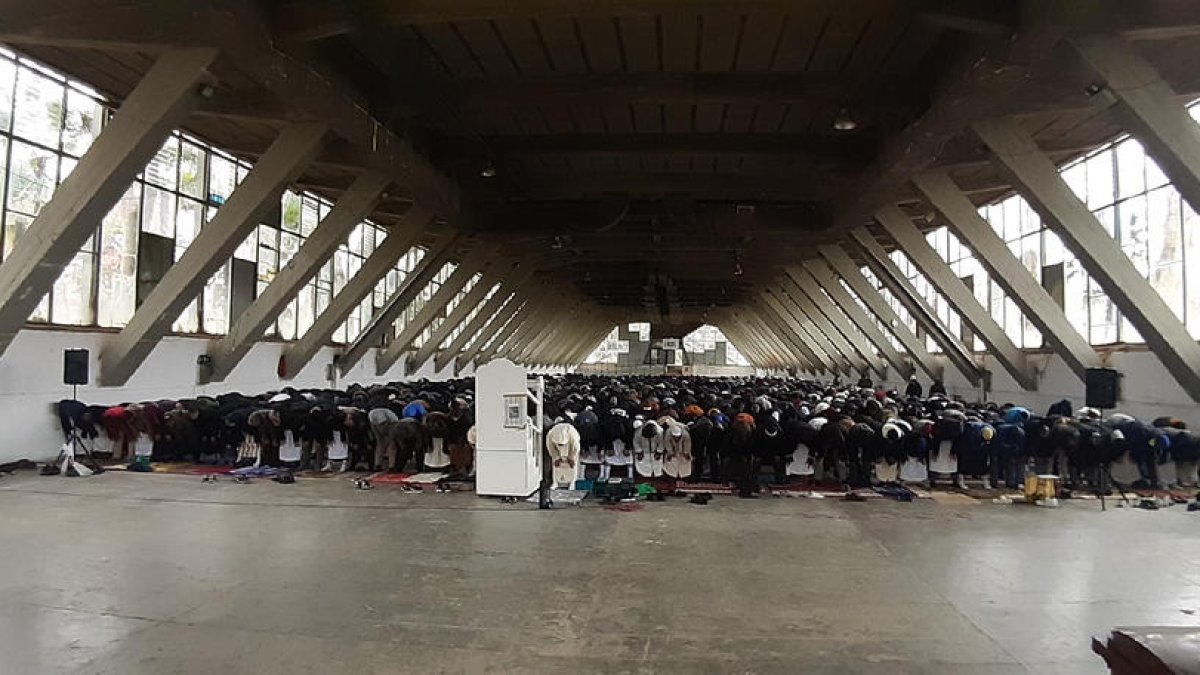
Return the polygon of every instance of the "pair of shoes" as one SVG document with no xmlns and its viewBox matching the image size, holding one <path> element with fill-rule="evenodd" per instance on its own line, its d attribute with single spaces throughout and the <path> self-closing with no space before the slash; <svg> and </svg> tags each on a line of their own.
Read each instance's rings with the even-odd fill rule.
<svg viewBox="0 0 1200 675">
<path fill-rule="evenodd" d="M 712 496 L 710 493 L 698 493 L 692 495 L 689 501 L 693 504 L 700 505 L 706 505 L 711 500 Z"/>
<path fill-rule="evenodd" d="M 368 490 L 373 489 L 373 484 L 367 479 L 356 479 L 354 482 L 356 489 L 364 490 Z"/>
<path fill-rule="evenodd" d="M 202 483 L 214 483 L 218 482 L 218 478 L 216 474 L 208 474 L 202 477 Z"/>
</svg>

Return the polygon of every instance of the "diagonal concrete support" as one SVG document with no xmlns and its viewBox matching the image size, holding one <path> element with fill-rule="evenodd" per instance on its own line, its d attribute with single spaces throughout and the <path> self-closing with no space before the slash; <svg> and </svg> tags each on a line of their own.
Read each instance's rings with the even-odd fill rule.
<svg viewBox="0 0 1200 675">
<path fill-rule="evenodd" d="M 1134 326 L 1183 388 L 1196 400 L 1200 401 L 1200 346 L 1147 280 L 1142 276 L 1128 256 L 1063 180 L 1053 163 L 1043 154 L 1029 135 L 1011 120 L 989 120 L 974 124 L 975 132 L 988 146 L 1025 198 L 1048 226 L 1055 231 L 1123 314 Z"/>
<path fill-rule="evenodd" d="M 593 329 L 577 349 L 560 359 L 558 364 L 567 367 L 578 366 L 600 345 L 611 330 L 611 322 L 598 320 Z"/>
<path fill-rule="evenodd" d="M 1036 379 L 1026 361 L 1024 353 L 1012 342 L 1003 329 L 977 300 L 971 290 L 954 274 L 952 270 L 903 212 L 893 206 L 882 209 L 876 213 L 876 219 L 904 252 L 942 294 L 963 320 L 984 342 L 989 350 L 1022 388 L 1029 390 L 1036 390 Z"/>
<path fill-rule="evenodd" d="M 720 317 L 719 326 L 724 334 L 729 338 L 731 342 L 753 367 L 763 367 L 767 360 L 760 348 L 743 334 L 741 326 L 736 323 L 732 317 Z"/>
<path fill-rule="evenodd" d="M 579 298 L 569 296 L 565 298 L 560 295 L 550 305 L 557 311 L 543 320 L 530 324 L 527 330 L 518 332 L 502 350 L 504 357 L 517 362 L 523 362 L 530 358 L 534 349 L 544 347 L 546 343 L 552 343 L 571 335 L 586 316 L 588 309 L 587 303 Z"/>
<path fill-rule="evenodd" d="M 937 342 L 950 361 L 970 383 L 978 384 L 983 376 L 972 357 L 972 351 L 950 332 L 949 328 L 939 321 L 934 310 L 894 263 L 887 253 L 866 228 L 860 226 L 851 232 L 854 243 L 858 245 L 868 266 L 886 287 L 908 311 L 924 331 Z"/>
<path fill-rule="evenodd" d="M 167 136 L 202 99 L 200 89 L 210 78 L 206 70 L 218 53 L 212 49 L 187 49 L 168 52 L 159 59 L 139 82 L 70 174 L 43 208 L 26 233 L 18 239 L 12 252 L 0 265 L 0 355 L 4 352 L 37 306 L 104 217 L 163 143 Z"/>
<path fill-rule="evenodd" d="M 435 371 L 440 372 L 457 356 L 461 354 L 469 341 L 487 324 L 490 319 L 508 303 L 513 294 L 521 291 L 533 276 L 533 265 L 524 261 L 507 281 L 502 283 L 497 291 L 460 333 L 444 350 L 440 350 L 435 356 Z"/>
<path fill-rule="evenodd" d="M 812 288 L 815 295 L 823 291 L 832 304 L 837 306 L 895 369 L 900 376 L 906 378 L 914 372 L 914 366 L 901 352 L 894 347 L 883 331 L 871 316 L 857 304 L 847 291 L 838 282 L 838 278 L 834 271 L 821 259 L 807 260 L 803 266 L 790 266 L 785 269 L 786 274 L 801 288 Z"/>
<path fill-rule="evenodd" d="M 474 246 L 472 250 L 461 260 L 452 273 L 410 321 L 406 323 L 389 343 L 386 349 L 379 352 L 376 359 L 376 373 L 382 377 L 403 354 L 411 348 L 411 344 L 445 309 L 449 302 L 457 296 L 474 275 L 488 265 L 494 253 L 483 246 Z"/>
<path fill-rule="evenodd" d="M 409 322 L 388 343 L 388 348 L 379 351 L 376 355 L 376 375 L 383 375 L 412 347 L 413 341 L 440 315 L 445 311 L 445 307 L 465 288 L 472 277 L 491 262 L 493 252 L 482 246 L 475 246 L 456 266 L 454 270 L 438 288 Z"/>
<path fill-rule="evenodd" d="M 286 126 L 224 205 L 220 207 L 212 220 L 205 224 L 181 258 L 169 269 L 118 335 L 108 342 L 101 354 L 101 382 L 105 385 L 125 384 L 187 305 L 195 299 L 204 285 L 266 215 L 278 205 L 282 192 L 311 162 L 323 145 L 327 135 L 327 126 L 315 123 L 294 123 Z"/>
<path fill-rule="evenodd" d="M 516 351 L 520 349 L 537 334 L 546 329 L 546 325 L 556 317 L 561 316 L 561 310 L 557 309 L 547 300 L 538 300 L 533 311 L 521 317 L 521 321 L 514 326 L 512 322 L 482 350 L 479 357 L 479 362 L 485 362 L 497 357 L 503 357 L 512 360 Z"/>
<path fill-rule="evenodd" d="M 865 363 L 882 377 L 887 377 L 887 365 L 879 349 L 871 344 L 861 331 L 853 329 L 856 324 L 834 306 L 827 296 L 820 292 L 814 280 L 810 292 L 785 273 L 778 281 L 784 291 L 788 293 L 795 303 L 804 307 L 810 316 L 820 316 L 824 324 L 832 330 L 838 330 L 843 337 L 863 358 Z"/>
<path fill-rule="evenodd" d="M 484 299 L 491 290 L 511 276 L 516 270 L 516 262 L 498 261 L 482 273 L 480 280 L 474 287 L 432 333 L 430 339 L 406 360 L 406 372 L 415 372 L 438 351 L 439 347 L 466 318 L 473 311 L 477 308 L 481 310 Z M 500 293 L 500 287 L 495 292 Z"/>
<path fill-rule="evenodd" d="M 783 340 L 778 334 L 776 329 L 764 320 L 761 308 L 748 306 L 745 313 L 741 315 L 742 320 L 746 325 L 752 339 L 756 339 L 765 346 L 769 353 L 775 355 L 775 368 L 785 368 L 808 362 L 815 371 L 823 374 L 834 372 L 824 360 L 824 355 L 814 361 L 810 361 L 804 352 L 797 350 L 795 343 Z"/>
<path fill-rule="evenodd" d="M 750 335 L 764 344 L 768 351 L 774 354 L 779 365 L 784 366 L 808 361 L 822 372 L 832 372 L 832 367 L 828 362 L 828 357 L 822 353 L 818 354 L 817 350 L 814 346 L 786 339 L 782 336 L 784 332 L 777 323 L 771 319 L 771 315 L 758 302 L 750 301 L 745 304 L 743 312 L 737 314 L 746 325 Z"/>
<path fill-rule="evenodd" d="M 753 366 L 760 368 L 774 367 L 774 356 L 770 354 L 755 340 L 750 337 L 744 323 L 735 316 L 733 312 L 729 312 L 720 319 L 720 326 L 723 332 L 733 340 L 737 349 L 744 354 Z"/>
<path fill-rule="evenodd" d="M 853 366 L 847 355 L 842 352 L 802 313 L 785 306 L 777 297 L 768 290 L 763 292 L 758 299 L 763 314 L 779 331 L 776 336 L 799 347 L 808 347 L 814 350 L 835 372 L 848 373 Z"/>
<path fill-rule="evenodd" d="M 1111 109 L 1123 127 L 1139 140 L 1192 209 L 1200 214 L 1200 127 L 1179 100 L 1179 96 L 1160 76 L 1156 69 L 1139 54 L 1129 42 L 1116 36 L 1092 35 L 1075 39 L 1075 46 L 1083 58 L 1103 80 L 1106 89 L 1096 98 L 1106 103 L 1115 103 Z"/>
<path fill-rule="evenodd" d="M 475 353 L 466 359 L 477 366 L 489 361 L 497 356 L 506 343 L 522 336 L 532 329 L 533 325 L 552 317 L 553 312 L 549 298 L 541 293 L 534 293 L 524 305 L 505 322 L 500 324 L 500 330 L 492 335 L 480 335 L 478 347 L 473 344 L 470 350 Z"/>
<path fill-rule="evenodd" d="M 420 205 L 415 205 L 405 216 L 402 223 L 392 229 L 382 244 L 369 256 L 360 269 L 337 294 L 301 338 L 287 347 L 284 352 L 284 362 L 287 366 L 285 379 L 290 379 L 302 370 L 328 341 L 335 331 L 375 288 L 379 281 L 394 269 L 396 262 L 412 248 L 424 233 L 431 219 L 430 212 Z M 342 369 L 342 374 L 346 373 L 348 369 Z"/>
<path fill-rule="evenodd" d="M 925 348 L 924 341 L 913 333 L 862 274 L 858 267 L 840 246 L 820 246 L 819 250 L 827 265 L 823 265 L 816 261 L 806 261 L 806 268 L 819 280 L 835 302 L 841 303 L 840 297 L 851 298 L 836 282 L 829 283 L 819 275 L 831 267 L 891 332 L 903 346 L 914 363 L 934 379 L 941 379 L 942 369 Z M 913 373 L 910 365 L 899 372 L 906 378 Z"/>
<path fill-rule="evenodd" d="M 736 314 L 746 326 L 751 336 L 763 344 L 768 351 L 772 353 L 780 364 L 788 364 L 801 361 L 810 362 L 823 372 L 833 370 L 829 357 L 815 345 L 796 338 L 784 337 L 791 332 L 783 328 L 774 315 L 759 302 L 754 300 L 745 301 L 742 311 Z"/>
<path fill-rule="evenodd" d="M 558 365 L 566 367 L 578 366 L 600 345 L 611 330 L 611 322 L 598 318 L 594 324 L 592 330 L 586 335 L 584 340 L 574 350 L 558 360 Z"/>
<path fill-rule="evenodd" d="M 570 348 L 580 337 L 580 333 L 586 331 L 590 318 L 590 311 L 583 305 L 571 309 L 567 313 L 544 325 L 530 334 L 522 344 L 513 348 L 508 357 L 516 362 L 534 364 L 546 364 L 553 355 Z"/>
<path fill-rule="evenodd" d="M 442 238 L 425 254 L 412 271 L 404 278 L 383 307 L 376 311 L 371 320 L 363 329 L 353 343 L 343 349 L 338 359 L 340 371 L 344 374 L 354 367 L 371 348 L 381 344 L 383 337 L 392 327 L 397 318 L 416 298 L 452 257 L 463 240 L 459 235 L 447 235 Z"/>
<path fill-rule="evenodd" d="M 545 360 L 552 365 L 564 365 L 567 361 L 571 360 L 576 352 L 583 351 L 581 359 L 587 355 L 602 338 L 603 334 L 598 335 L 603 327 L 610 329 L 607 321 L 602 318 L 598 309 L 590 308 L 579 327 L 570 340 L 564 342 L 558 348 L 546 350 Z"/>
<path fill-rule="evenodd" d="M 212 369 L 200 377 L 201 384 L 224 380 L 249 351 L 281 311 L 319 270 L 351 232 L 369 213 L 391 181 L 383 174 L 369 172 L 361 175 L 342 196 L 293 257 L 261 294 L 235 321 L 227 335 L 212 346 L 208 352 L 212 360 Z M 428 221 L 428 213 L 414 204 L 406 215 L 402 226 L 416 235 Z"/>
<path fill-rule="evenodd" d="M 941 213 L 958 236 L 975 254 L 976 259 L 1018 307 L 1035 325 L 1049 344 L 1082 381 L 1087 368 L 1101 367 L 1101 360 L 1089 343 L 1068 320 L 1064 312 L 1019 260 L 947 174 L 941 172 L 916 175 L 912 181 L 934 208 Z M 905 218 L 896 206 L 892 218 Z"/>
<path fill-rule="evenodd" d="M 764 353 L 758 345 L 746 337 L 740 324 L 734 321 L 732 317 L 720 319 L 719 326 L 724 334 L 729 337 L 736 349 L 743 354 L 752 365 L 758 367 L 764 367 L 768 365 L 768 360 Z"/>
<path fill-rule="evenodd" d="M 784 275 L 783 280 L 776 280 L 776 285 L 769 290 L 784 308 L 791 312 L 796 319 L 809 328 L 810 333 L 816 332 L 838 352 L 852 371 L 862 371 L 868 367 L 866 357 L 856 349 L 826 317 L 809 304 L 805 295 L 797 294 L 788 288 L 796 286 Z"/>
<path fill-rule="evenodd" d="M 476 362 L 480 354 L 491 341 L 497 337 L 511 326 L 514 331 L 526 315 L 532 311 L 535 305 L 529 298 L 536 297 L 531 293 L 516 294 L 490 317 L 483 327 L 476 333 L 465 347 L 462 353 L 455 357 L 455 372 L 461 372 L 467 364 Z"/>
<path fill-rule="evenodd" d="M 880 328 L 862 308 L 858 306 L 842 288 L 838 286 L 838 297 L 851 302 L 847 304 L 833 298 L 831 294 L 823 293 L 822 288 L 827 285 L 836 285 L 836 277 L 828 267 L 824 268 L 828 276 L 819 281 L 807 268 L 790 265 L 784 271 L 794 293 L 806 295 L 811 303 L 826 315 L 832 323 L 841 327 L 845 324 L 845 333 L 855 333 L 850 327 L 856 327 L 859 340 L 863 340 L 865 349 L 874 347 L 874 353 L 882 355 L 872 357 L 872 366 L 882 377 L 887 377 L 887 363 L 891 363 L 900 374 L 910 374 L 914 368 L 892 344 Z"/>
</svg>

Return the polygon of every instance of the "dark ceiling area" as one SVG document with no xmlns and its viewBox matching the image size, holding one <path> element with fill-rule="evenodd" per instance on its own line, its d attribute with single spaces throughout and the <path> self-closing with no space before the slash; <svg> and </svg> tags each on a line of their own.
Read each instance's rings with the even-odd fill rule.
<svg viewBox="0 0 1200 675">
<path fill-rule="evenodd" d="M 712 305 L 726 305 L 829 230 L 834 207 L 887 140 L 927 111 L 930 93 L 950 67 L 978 43 L 978 35 L 948 27 L 932 2 L 876 1 L 780 3 L 650 3 L 517 3 L 478 10 L 480 3 L 421 8 L 422 3 L 275 2 L 271 5 L 282 47 L 350 85 L 377 117 L 422 149 L 466 194 L 474 207 L 473 232 L 565 261 L 559 272 L 602 305 L 649 310 L 656 320 L 664 309 L 697 317 Z M 990 21 L 1011 21 L 998 2 L 971 8 Z"/>
<path fill-rule="evenodd" d="M 1200 90 L 1198 3 L 1181 0 L 1050 2 L 999 0 L 523 0 L 279 0 L 206 2 L 15 0 L 0 13 L 0 41 L 79 79 L 119 102 L 164 51 L 180 47 L 217 46 L 216 94 L 186 119 L 185 130 L 253 161 L 290 120 L 326 121 L 335 135 L 297 184 L 336 200 L 363 169 L 385 170 L 396 184 L 371 215 L 385 227 L 399 220 L 416 200 L 438 218 L 424 237 L 428 244 L 452 231 L 466 232 L 498 254 L 535 262 L 539 275 L 580 291 L 619 321 L 645 320 L 681 328 L 705 321 L 712 309 L 734 306 L 788 265 L 816 255 L 817 245 L 839 242 L 883 205 L 900 204 L 923 228 L 935 225 L 934 211 L 908 182 L 914 174 L 932 168 L 944 169 L 977 205 L 1011 190 L 969 125 L 991 116 L 1015 117 L 1052 159 L 1064 162 L 1111 139 L 1121 129 L 1108 111 L 1089 98 L 1090 73 L 1064 44 L 1078 31 L 1114 31 L 1131 40 L 1183 99 Z M 892 242 L 875 228 L 884 248 Z"/>
</svg>

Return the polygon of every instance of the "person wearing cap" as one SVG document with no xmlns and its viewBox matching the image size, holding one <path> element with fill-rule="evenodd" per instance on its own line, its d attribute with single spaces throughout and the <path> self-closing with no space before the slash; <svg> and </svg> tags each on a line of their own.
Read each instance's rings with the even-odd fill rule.
<svg viewBox="0 0 1200 675">
<path fill-rule="evenodd" d="M 921 398 L 923 393 L 923 388 L 917 379 L 916 375 L 911 375 L 905 390 L 906 397 L 911 398 Z"/>
<path fill-rule="evenodd" d="M 686 425 L 671 418 L 665 416 L 658 421 L 666 431 L 663 441 L 663 451 L 664 455 L 663 468 L 664 473 L 672 478 L 681 479 L 688 478 L 692 474 L 693 462 L 692 441 L 690 433 Z"/>
</svg>

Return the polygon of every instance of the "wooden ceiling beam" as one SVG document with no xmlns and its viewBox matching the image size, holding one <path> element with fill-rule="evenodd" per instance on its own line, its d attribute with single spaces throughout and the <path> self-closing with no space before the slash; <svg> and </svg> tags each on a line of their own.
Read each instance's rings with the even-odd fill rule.
<svg viewBox="0 0 1200 675">
<path fill-rule="evenodd" d="M 294 0 L 277 3 L 275 14 L 280 37 L 296 41 L 315 40 L 351 32 L 365 16 L 383 25 L 402 26 L 500 19 L 513 19 L 645 17 L 677 14 L 681 11 L 728 10 L 748 13 L 759 11 L 784 11 L 795 8 L 795 0 L 702 0 L 685 4 L 677 0 L 522 0 L 515 2 L 500 0 L 408 0 L 404 2 L 388 2 L 384 0 L 360 0 L 356 2 L 331 2 L 327 0 Z M 842 4 L 856 6 L 862 11 L 877 6 L 880 0 L 843 0 Z"/>
<path fill-rule="evenodd" d="M 857 164 L 870 158 L 876 147 L 875 139 L 865 135 L 821 136 L 805 134 L 727 133 L 685 133 L 679 134 L 645 133 L 641 134 L 573 134 L 490 136 L 475 138 L 450 137 L 437 142 L 432 150 L 435 160 L 442 161 L 486 159 L 490 155 L 517 156 L 544 155 L 578 155 L 600 157 L 639 154 L 767 156 L 795 156 L 840 163 Z"/>
<path fill-rule="evenodd" d="M 620 195 L 635 198 L 666 198 L 689 195 L 700 200 L 746 202 L 778 201 L 789 202 L 815 202 L 829 200 L 837 186 L 829 184 L 828 178 L 815 174 L 794 176 L 700 173 L 600 175 L 522 174 L 512 177 L 518 184 L 519 196 L 530 199 L 585 199 Z M 480 179 L 468 185 L 486 199 L 486 182 L 492 179 Z"/>
<path fill-rule="evenodd" d="M 912 98 L 899 82 L 883 83 L 866 94 L 851 92 L 853 82 L 833 74 L 812 73 L 688 72 L 621 72 L 615 73 L 529 75 L 457 81 L 449 91 L 460 106 L 470 109 L 485 110 L 499 105 L 512 106 L 542 102 L 579 104 L 612 102 L 631 103 L 737 103 L 760 104 L 834 103 L 841 105 L 887 104 L 894 107 Z"/>
</svg>

